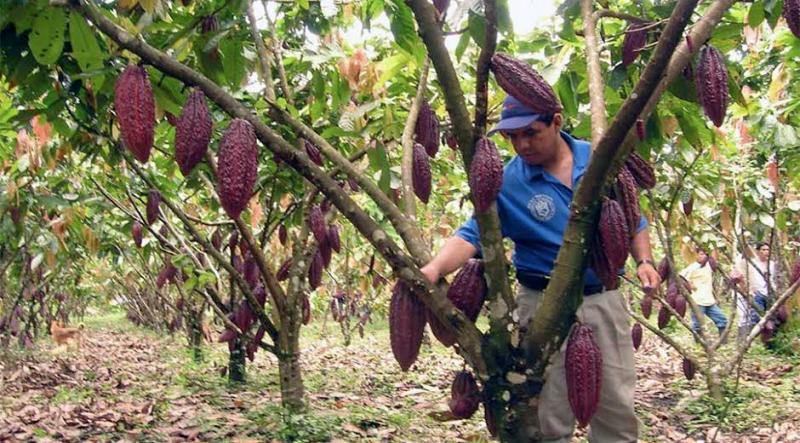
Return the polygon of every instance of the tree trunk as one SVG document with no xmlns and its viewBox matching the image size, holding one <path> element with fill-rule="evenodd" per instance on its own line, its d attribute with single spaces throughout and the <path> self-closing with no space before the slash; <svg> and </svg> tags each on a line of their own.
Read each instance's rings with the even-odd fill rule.
<svg viewBox="0 0 800 443">
<path fill-rule="evenodd" d="M 304 409 L 304 390 L 300 360 L 299 332 L 300 328 L 300 310 L 298 304 L 303 294 L 294 294 L 286 305 L 290 312 L 281 323 L 278 358 L 279 362 L 279 373 L 282 403 L 285 408 L 291 411 L 298 411 Z"/>
<path fill-rule="evenodd" d="M 706 375 L 706 381 L 708 390 L 711 397 L 714 403 L 720 404 L 724 401 L 723 388 L 722 381 L 717 373 L 713 369 L 707 372 L 711 375 Z"/>
<path fill-rule="evenodd" d="M 190 313 L 188 317 L 188 322 L 189 344 L 191 349 L 194 362 L 199 363 L 203 361 L 203 335 L 201 327 L 201 320 L 200 315 Z"/>
<path fill-rule="evenodd" d="M 242 383 L 246 382 L 246 356 L 244 343 L 240 338 L 235 338 L 230 343 L 229 348 L 230 352 L 229 357 L 229 365 L 228 378 L 230 383 Z"/>
</svg>

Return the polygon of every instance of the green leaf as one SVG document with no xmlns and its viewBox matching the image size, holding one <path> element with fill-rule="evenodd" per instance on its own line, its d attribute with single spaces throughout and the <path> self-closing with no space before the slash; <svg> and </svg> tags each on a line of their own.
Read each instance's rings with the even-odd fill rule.
<svg viewBox="0 0 800 443">
<path fill-rule="evenodd" d="M 498 0 L 496 3 L 496 9 L 497 27 L 500 32 L 509 34 L 513 34 L 513 24 L 511 20 L 508 3 L 508 0 Z"/>
<path fill-rule="evenodd" d="M 682 111 L 677 113 L 676 114 L 680 127 L 686 139 L 692 146 L 697 147 L 702 146 L 702 141 L 700 137 L 700 128 L 702 125 L 702 121 L 700 121 L 698 116 Z"/>
<path fill-rule="evenodd" d="M 228 84 L 234 89 L 238 89 L 244 81 L 246 74 L 246 61 L 243 54 L 242 40 L 234 38 L 226 38 L 220 42 L 220 50 L 223 55 L 223 70 Z"/>
<path fill-rule="evenodd" d="M 576 87 L 573 82 L 573 76 L 568 73 L 565 75 L 560 76 L 555 88 L 561 102 L 564 107 L 565 114 L 573 116 L 578 115 L 578 96 L 575 92 Z"/>
<path fill-rule="evenodd" d="M 101 50 L 94 33 L 89 27 L 83 17 L 75 12 L 71 12 L 69 19 L 69 27 L 70 41 L 73 52 L 72 55 L 77 61 L 80 68 L 84 72 L 99 70 L 103 67 L 104 54 Z"/>
<path fill-rule="evenodd" d="M 775 221 L 773 217 L 769 214 L 765 213 L 760 213 L 758 217 L 760 222 L 768 227 L 773 228 L 775 225 Z"/>
<path fill-rule="evenodd" d="M 58 7 L 49 7 L 39 13 L 33 23 L 31 33 L 29 39 L 29 46 L 37 62 L 43 65 L 49 65 L 57 61 L 63 50 L 64 38 L 66 27 L 66 20 L 65 9 Z"/>
<path fill-rule="evenodd" d="M 457 46 L 455 50 L 455 54 L 456 60 L 460 62 L 461 59 L 470 42 L 470 34 L 466 33 L 462 33 L 459 39 Z"/>
<path fill-rule="evenodd" d="M 472 39 L 479 47 L 483 48 L 485 41 L 486 25 L 484 17 L 470 10 L 468 20 L 468 31 Z"/>
<path fill-rule="evenodd" d="M 368 150 L 367 153 L 371 168 L 380 172 L 380 177 L 378 183 L 379 187 L 386 193 L 390 192 L 390 187 L 391 173 L 387 156 L 384 145 L 382 143 L 378 143 L 374 148 Z"/>
<path fill-rule="evenodd" d="M 765 14 L 764 5 L 763 1 L 755 1 L 751 6 L 748 13 L 747 20 L 749 26 L 754 28 L 758 26 L 763 22 L 765 18 Z"/>
<path fill-rule="evenodd" d="M 394 0 L 391 7 L 392 11 L 390 18 L 390 28 L 399 47 L 413 55 L 415 52 L 418 41 L 413 14 L 410 8 L 401 0 Z"/>
<path fill-rule="evenodd" d="M 789 202 L 788 201 L 787 206 L 788 208 L 793 211 L 800 211 L 800 200 L 794 200 Z"/>
</svg>

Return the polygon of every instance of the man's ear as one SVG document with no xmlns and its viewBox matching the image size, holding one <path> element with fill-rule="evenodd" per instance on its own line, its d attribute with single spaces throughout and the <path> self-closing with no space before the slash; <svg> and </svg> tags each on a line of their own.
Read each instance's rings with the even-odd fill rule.
<svg viewBox="0 0 800 443">
<path fill-rule="evenodd" d="M 553 116 L 553 123 L 556 127 L 555 129 L 560 131 L 563 125 L 563 115 L 560 113 L 555 113 Z"/>
</svg>

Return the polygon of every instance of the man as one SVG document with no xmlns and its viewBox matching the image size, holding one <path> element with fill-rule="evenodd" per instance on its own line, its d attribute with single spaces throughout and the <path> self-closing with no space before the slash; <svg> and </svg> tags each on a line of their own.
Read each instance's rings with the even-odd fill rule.
<svg viewBox="0 0 800 443">
<path fill-rule="evenodd" d="M 708 262 L 709 258 L 705 250 L 700 247 L 695 248 L 696 256 L 696 261 L 691 264 L 679 273 L 689 284 L 692 298 L 698 306 L 701 314 L 710 318 L 716 326 L 721 336 L 727 325 L 727 319 L 717 303 L 713 293 L 713 271 L 711 266 Z M 692 312 L 693 328 L 694 331 L 699 331 L 701 319 L 699 319 Z"/>
<path fill-rule="evenodd" d="M 589 143 L 575 139 L 561 130 L 563 123 L 563 114 L 539 115 L 509 95 L 504 101 L 499 124 L 489 134 L 499 132 L 510 141 L 517 154 L 505 167 L 502 188 L 497 199 L 497 208 L 503 235 L 512 239 L 515 244 L 513 260 L 520 285 L 518 295 L 518 318 L 522 329 L 526 329 L 541 300 L 567 225 L 573 193 L 589 162 L 591 151 Z M 600 405 L 590 424 L 590 441 L 597 442 L 637 441 L 638 422 L 634 413 L 635 372 L 628 317 L 623 305 L 624 301 L 616 290 L 605 290 L 593 270 L 587 270 L 584 280 L 584 300 L 577 313 L 577 317 L 592 328 L 603 355 L 603 374 Z M 569 441 L 573 433 L 575 420 L 567 401 L 563 349 L 551 359 L 539 404 L 541 431 L 549 441 Z M 449 239 L 435 258 L 421 269 L 432 283 L 459 268 L 480 250 L 479 231 L 473 217 Z M 642 219 L 632 245 L 632 254 L 637 262 L 637 275 L 645 287 L 657 288 L 661 280 L 653 266 L 646 220 Z"/>
<path fill-rule="evenodd" d="M 743 258 L 739 261 L 736 269 L 732 274 L 732 278 L 743 279 L 747 286 L 749 294 L 755 304 L 763 311 L 767 309 L 769 299 L 773 296 L 772 292 L 776 286 L 777 264 L 775 260 L 770 260 L 770 245 L 764 241 L 756 244 L 754 258 L 749 262 Z M 759 313 L 751 307 L 748 300 L 741 296 L 737 296 L 737 312 L 739 316 L 738 327 L 738 338 L 740 343 L 746 338 L 752 328 L 760 319 Z"/>
</svg>

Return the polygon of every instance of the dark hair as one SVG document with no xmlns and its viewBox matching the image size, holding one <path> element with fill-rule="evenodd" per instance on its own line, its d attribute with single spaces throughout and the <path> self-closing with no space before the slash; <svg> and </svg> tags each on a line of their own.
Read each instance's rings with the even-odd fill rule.
<svg viewBox="0 0 800 443">
<path fill-rule="evenodd" d="M 552 123 L 554 118 L 554 114 L 548 114 L 544 115 L 541 115 L 538 119 L 537 121 L 542 122 L 544 125 L 549 127 Z"/>
<path fill-rule="evenodd" d="M 767 246 L 769 247 L 769 245 L 767 242 L 761 241 L 756 243 L 756 250 L 760 250 L 762 247 Z"/>
<path fill-rule="evenodd" d="M 695 252 L 702 252 L 706 253 L 707 256 L 708 254 L 708 252 L 704 247 L 700 246 L 696 246 L 695 248 Z"/>
</svg>

